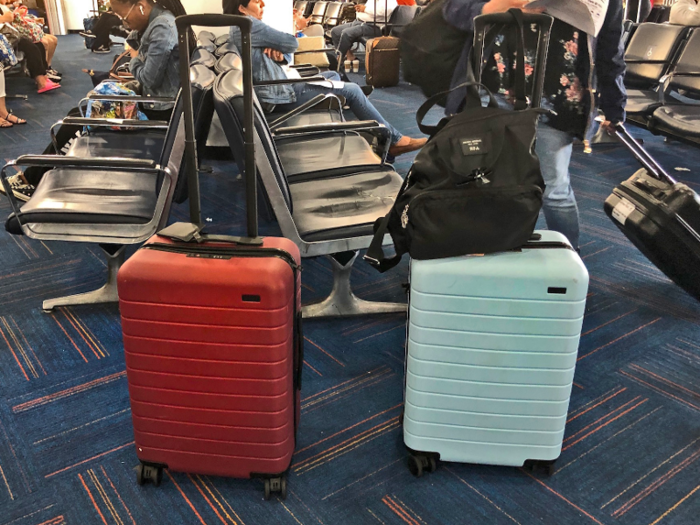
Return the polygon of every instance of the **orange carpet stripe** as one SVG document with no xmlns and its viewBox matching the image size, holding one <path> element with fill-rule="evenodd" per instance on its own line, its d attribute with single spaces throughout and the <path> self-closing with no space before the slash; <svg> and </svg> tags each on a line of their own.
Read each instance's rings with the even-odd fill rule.
<svg viewBox="0 0 700 525">
<path fill-rule="evenodd" d="M 0 333 L 12 354 L 19 367 L 23 374 L 26 380 L 29 381 L 29 378 L 26 372 L 20 362 L 12 347 L 9 342 L 5 336 L 4 332 L 0 327 Z"/>
<path fill-rule="evenodd" d="M 31 345 L 29 343 L 26 338 L 23 331 L 19 327 L 13 317 L 12 319 L 13 323 L 17 330 L 20 334 L 25 343 L 30 350 L 36 361 L 39 365 L 45 375 L 48 375 L 42 364 Z"/>
<path fill-rule="evenodd" d="M 103 466 L 99 467 L 107 480 L 117 497 L 124 508 L 132 523 L 136 525 L 136 523 L 133 517 L 125 503 L 107 473 Z"/>
<path fill-rule="evenodd" d="M 636 397 L 620 406 L 602 416 L 595 420 L 591 423 L 582 428 L 575 433 L 565 438 L 564 442 L 568 441 L 574 438 L 583 433 L 592 427 L 606 419 L 614 415 L 642 397 L 637 395 Z"/>
<path fill-rule="evenodd" d="M 386 380 L 390 375 L 382 375 L 346 389 L 343 391 L 332 394 L 321 400 L 308 406 L 301 405 L 302 411 L 306 414 L 312 411 L 326 407 L 328 404 L 337 402 L 346 398 L 354 396 L 359 392 L 363 390 L 374 386 Z"/>
<path fill-rule="evenodd" d="M 640 406 L 648 401 L 648 399 L 644 399 L 636 405 L 623 412 L 614 418 L 608 421 L 577 440 L 569 444 L 561 450 L 562 452 L 570 448 L 595 433 L 596 433 L 613 422 Z"/>
<path fill-rule="evenodd" d="M 296 523 L 300 525 L 304 525 L 294 514 L 281 499 L 279 502 L 282 506 L 295 521 Z"/>
<path fill-rule="evenodd" d="M 610 346 L 615 343 L 641 330 L 658 322 L 661 318 L 659 317 L 648 323 L 641 326 L 636 329 L 621 336 L 577 358 L 577 362 L 605 348 Z"/>
<path fill-rule="evenodd" d="M 322 374 L 312 366 L 305 360 L 302 362 L 314 372 L 320 376 L 322 377 Z"/>
<path fill-rule="evenodd" d="M 241 525 L 245 525 L 243 521 L 240 517 L 234 510 L 226 499 L 212 481 L 207 476 L 207 480 L 211 486 L 211 488 L 219 497 L 226 505 L 230 511 L 236 518 Z"/>
<path fill-rule="evenodd" d="M 574 416 L 570 417 L 567 421 L 568 423 L 574 420 L 582 415 L 599 406 L 609 400 L 615 397 L 626 390 L 626 388 L 624 388 L 603 399 L 592 406 L 588 408 L 582 412 L 578 413 Z"/>
<path fill-rule="evenodd" d="M 623 318 L 639 310 L 635 308 L 631 311 L 621 315 L 600 325 L 597 327 L 587 331 L 587 332 L 581 334 L 581 337 L 588 335 L 608 325 L 613 323 L 618 320 Z"/>
<path fill-rule="evenodd" d="M 105 525 L 108 525 L 106 520 L 104 516 L 98 506 L 91 492 L 87 486 L 81 474 L 77 474 L 82 484 L 99 515 Z"/>
<path fill-rule="evenodd" d="M 394 502 L 388 496 L 384 496 L 382 500 L 389 509 L 393 512 L 406 523 L 410 525 L 420 525 L 417 521 L 413 519 Z"/>
<path fill-rule="evenodd" d="M 228 513 L 221 502 L 207 485 L 205 481 L 201 476 L 197 475 L 197 479 L 198 479 L 202 486 L 209 494 L 214 501 L 224 514 L 229 521 L 236 525 L 236 520 L 233 519 Z"/>
<path fill-rule="evenodd" d="M 628 377 L 633 380 L 645 385 L 654 390 L 668 397 L 672 398 L 697 410 L 700 410 L 700 406 L 696 405 L 689 401 L 685 400 L 666 391 L 639 378 L 628 373 L 624 371 L 620 371 L 621 374 Z"/>
<path fill-rule="evenodd" d="M 88 390 L 94 387 L 104 385 L 126 376 L 126 371 L 122 371 L 104 377 L 93 380 L 83 384 L 79 385 L 23 403 L 16 405 L 12 408 L 13 413 L 17 413 L 28 410 L 32 408 Z"/>
<path fill-rule="evenodd" d="M 653 492 L 663 485 L 688 466 L 696 461 L 700 456 L 700 449 L 667 472 L 635 496 L 622 506 L 612 513 L 612 516 L 616 518 L 623 515 Z"/>
<path fill-rule="evenodd" d="M 335 433 L 302 449 L 296 451 L 295 454 L 299 454 L 322 443 L 369 421 L 401 406 L 404 403 L 400 403 L 388 409 L 378 413 L 350 426 Z"/>
<path fill-rule="evenodd" d="M 35 378 L 39 378 L 39 375 L 21 343 L 7 321 L 5 317 L 0 318 L 9 336 L 15 344 L 18 351 L 22 356 L 28 369 Z"/>
<path fill-rule="evenodd" d="M 462 478 L 455 473 L 448 467 L 446 467 L 445 470 L 455 477 L 461 482 L 475 492 L 484 499 L 495 508 L 507 517 L 512 521 L 518 525 L 522 525 L 518 521 L 493 502 L 493 501 L 484 495 Z"/>
<path fill-rule="evenodd" d="M 630 368 L 648 375 L 658 380 L 671 386 L 687 393 L 694 397 L 700 398 L 700 393 L 694 391 L 676 383 L 671 381 L 668 379 L 639 366 L 634 364 L 631 364 Z"/>
<path fill-rule="evenodd" d="M 124 525 L 122 520 L 112 502 L 108 496 L 104 488 L 95 474 L 94 470 L 90 469 L 87 472 L 92 482 L 106 506 L 111 515 L 115 522 L 119 525 Z"/>
<path fill-rule="evenodd" d="M 659 469 L 671 461 L 675 458 L 693 445 L 698 441 L 700 441 L 700 438 L 698 438 L 693 441 L 675 453 L 641 477 L 616 496 L 602 506 L 601 509 L 605 508 L 607 506 L 612 503 L 642 481 Z"/>
<path fill-rule="evenodd" d="M 71 343 L 81 356 L 85 362 L 89 362 L 88 361 L 87 359 L 79 348 L 67 332 L 63 327 L 55 316 L 52 317 L 56 323 L 64 333 Z"/>
<path fill-rule="evenodd" d="M 86 325 L 75 314 L 72 310 L 65 308 L 69 315 L 73 318 L 83 334 L 85 335 L 98 351 L 102 357 L 107 357 L 105 356 L 109 354 L 101 343 L 96 339 L 94 335 Z"/>
<path fill-rule="evenodd" d="M 605 525 L 589 513 L 584 510 L 550 487 L 546 485 L 546 484 L 529 473 L 521 469 L 522 472 L 559 498 L 566 502 L 591 520 L 599 525 Z"/>
<path fill-rule="evenodd" d="M 306 464 L 335 450 L 343 447 L 344 445 L 370 434 L 378 429 L 380 429 L 398 420 L 398 415 L 389 420 L 385 421 L 350 438 L 308 458 L 292 465 L 292 468 L 302 466 Z"/>
<path fill-rule="evenodd" d="M 47 521 L 42 522 L 37 525 L 60 525 L 64 523 L 65 523 L 65 518 L 61 515 Z"/>
<path fill-rule="evenodd" d="M 374 337 L 388 333 L 395 330 L 399 328 L 405 329 L 405 323 L 403 323 L 396 326 L 381 332 L 378 332 L 368 336 L 352 342 L 354 343 L 352 344 L 356 344 L 367 340 Z"/>
<path fill-rule="evenodd" d="M 306 337 L 303 339 L 315 347 L 329 357 L 340 365 L 340 366 L 345 367 L 345 364 L 344 364 L 325 350 L 322 348 L 317 344 Z"/>
<path fill-rule="evenodd" d="M 32 254 L 35 258 L 38 257 L 38 253 L 34 250 L 29 241 L 24 237 L 18 237 L 18 239 Z"/>
<path fill-rule="evenodd" d="M 295 470 L 295 472 L 304 473 L 314 469 L 331 461 L 362 446 L 368 442 L 379 436 L 389 432 L 399 427 L 398 421 L 396 421 L 382 428 L 357 440 L 351 441 L 341 448 L 339 448 L 328 454 Z"/>
<path fill-rule="evenodd" d="M 88 347 L 99 360 L 101 358 L 93 346 L 85 337 L 74 321 L 72 317 L 65 308 L 60 310 L 61 312 L 81 338 L 86 343 Z"/>
<path fill-rule="evenodd" d="M 207 525 L 192 503 L 167 469 L 163 471 L 168 475 L 171 480 L 186 502 L 203 525 Z"/>
<path fill-rule="evenodd" d="M 348 383 L 352 383 L 362 379 L 367 375 L 370 375 L 386 367 L 379 367 L 379 368 L 372 370 L 361 376 L 350 379 L 340 383 L 334 386 L 321 391 L 305 398 L 301 401 L 307 401 L 317 397 L 325 393 L 341 387 L 348 384 Z"/>
<path fill-rule="evenodd" d="M 670 508 L 661 516 L 656 520 L 649 525 L 655 525 L 659 523 L 663 519 L 667 516 L 691 496 L 700 489 L 700 485 L 698 485 L 688 494 L 680 500 L 673 506 Z"/>
<path fill-rule="evenodd" d="M 302 404 L 302 409 L 305 409 L 333 398 L 337 398 L 342 394 L 346 394 L 355 389 L 355 391 L 362 389 L 369 385 L 385 379 L 391 372 L 388 368 L 378 374 L 364 374 L 359 378 L 354 379 L 351 383 L 345 385 L 341 388 L 334 387 L 324 396 L 306 402 Z"/>
<path fill-rule="evenodd" d="M 700 346 L 686 340 L 679 338 L 677 338 L 678 341 L 694 348 L 699 349 L 700 349 Z"/>
<path fill-rule="evenodd" d="M 224 525 L 228 525 L 227 523 L 215 507 L 207 496 L 201 489 L 200 487 L 195 481 L 190 474 L 187 474 L 188 478 L 202 496 L 209 506 L 215 513 L 219 519 Z"/>
<path fill-rule="evenodd" d="M 134 444 L 134 440 L 130 442 L 125 444 L 89 458 L 69 466 L 49 474 L 44 476 L 46 478 L 54 477 L 53 476 L 71 469 L 91 461 L 100 457 L 102 457 L 111 453 L 125 448 Z"/>
<path fill-rule="evenodd" d="M 365 480 L 390 467 L 400 462 L 404 462 L 406 458 L 398 458 L 385 465 L 354 481 L 350 483 L 345 485 L 320 499 L 324 501 L 349 488 L 356 484 L 364 482 Z"/>
<path fill-rule="evenodd" d="M 425 521 L 414 511 L 400 499 L 395 495 L 393 497 L 393 501 L 413 519 L 421 523 L 425 524 Z"/>
<path fill-rule="evenodd" d="M 14 501 L 14 496 L 10 488 L 9 484 L 2 468 L 2 466 L 0 466 L 0 476 L 2 476 L 2 478 L 5 484 L 11 499 L 12 500 Z"/>
<path fill-rule="evenodd" d="M 89 422 L 58 433 L 41 439 L 36 441 L 31 444 L 37 445 L 50 440 L 67 434 L 75 431 L 92 425 L 97 423 L 125 413 L 130 412 L 131 408 L 127 408 L 113 414 L 110 414 Z"/>
<path fill-rule="evenodd" d="M 604 252 L 610 249 L 611 247 L 612 246 L 608 246 L 597 251 L 583 256 L 584 257 L 581 257 L 582 260 Z"/>
</svg>

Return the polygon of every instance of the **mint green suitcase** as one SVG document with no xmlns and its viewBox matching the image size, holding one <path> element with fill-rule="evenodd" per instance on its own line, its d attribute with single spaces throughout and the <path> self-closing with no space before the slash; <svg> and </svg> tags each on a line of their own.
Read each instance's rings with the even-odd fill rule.
<svg viewBox="0 0 700 525">
<path fill-rule="evenodd" d="M 405 386 L 404 441 L 410 452 L 409 467 L 415 475 L 434 470 L 437 461 L 522 466 L 527 462 L 540 462 L 552 473 L 554 462 L 560 455 L 575 367 L 588 287 L 588 273 L 582 261 L 563 235 L 549 231 L 537 231 L 530 242 L 520 251 L 432 260 L 411 260 L 410 295 Z"/>
</svg>

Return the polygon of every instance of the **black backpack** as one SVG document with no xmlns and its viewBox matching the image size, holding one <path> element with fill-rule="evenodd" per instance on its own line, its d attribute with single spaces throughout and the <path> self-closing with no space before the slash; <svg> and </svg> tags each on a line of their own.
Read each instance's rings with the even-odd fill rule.
<svg viewBox="0 0 700 525">
<path fill-rule="evenodd" d="M 449 89 L 451 80 L 457 64 L 471 33 L 459 30 L 446 22 L 443 16 L 443 7 L 446 0 L 433 0 L 414 20 L 403 29 L 400 41 L 400 54 L 404 79 L 409 82 L 420 87 L 427 98 Z"/>
<path fill-rule="evenodd" d="M 444 118 L 436 127 L 425 126 L 422 121 L 430 109 L 451 91 L 434 95 L 420 107 L 416 116 L 420 130 L 432 136 L 416 157 L 390 212 L 375 223 L 375 235 L 365 258 L 382 273 L 397 264 L 406 251 L 415 259 L 433 259 L 473 254 L 483 254 L 519 248 L 528 241 L 534 229 L 542 203 L 544 183 L 534 148 L 538 117 L 544 110 L 529 108 L 525 91 L 524 60 L 518 60 L 515 76 L 515 110 L 502 109 L 488 88 L 477 82 L 470 70 L 469 81 L 453 89 L 469 88 L 464 109 L 456 115 Z M 384 255 L 382 245 L 385 233 L 390 233 L 395 246 L 396 256 L 387 260 Z M 522 20 L 518 15 L 518 57 L 524 56 Z M 489 96 L 489 105 L 483 108 L 477 87 L 483 88 Z M 539 77 L 544 75 L 544 68 L 537 68 Z"/>
</svg>

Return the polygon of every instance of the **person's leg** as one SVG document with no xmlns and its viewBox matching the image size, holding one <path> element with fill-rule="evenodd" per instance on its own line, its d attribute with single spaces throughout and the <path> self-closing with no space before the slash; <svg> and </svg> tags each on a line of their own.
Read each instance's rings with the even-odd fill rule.
<svg viewBox="0 0 700 525">
<path fill-rule="evenodd" d="M 543 209 L 548 228 L 564 234 L 575 249 L 579 247 L 579 217 L 577 203 L 571 186 L 569 168 L 572 152 L 573 137 L 570 133 L 557 130 L 545 124 L 540 123 L 537 130 L 536 151 L 540 161 L 541 169 L 546 186 L 544 194 Z"/>
<path fill-rule="evenodd" d="M 57 47 L 58 39 L 53 35 L 45 34 L 43 39 L 40 41 L 44 44 L 46 56 L 46 61 L 49 68 L 51 67 L 52 59 Z"/>
<path fill-rule="evenodd" d="M 342 33 L 348 28 L 352 26 L 357 24 L 357 20 L 352 22 L 338 25 L 331 30 L 331 39 L 333 47 L 337 49 L 339 44 Z"/>
<path fill-rule="evenodd" d="M 34 44 L 30 39 L 22 37 L 18 43 L 18 50 L 24 53 L 27 63 L 27 67 L 31 76 L 35 81 L 40 92 L 48 86 L 54 85 L 46 76 L 47 71 L 45 54 L 39 50 L 44 48 L 41 43 Z M 60 87 L 57 83 L 55 86 Z"/>
<path fill-rule="evenodd" d="M 335 48 L 340 52 L 342 61 L 355 42 L 363 35 L 364 28 L 363 30 L 364 23 L 357 20 L 348 24 L 344 24 L 338 27 L 343 28 L 338 34 L 337 42 L 333 41 Z"/>
<path fill-rule="evenodd" d="M 319 94 L 332 93 L 344 97 L 352 112 L 361 120 L 374 120 L 387 127 L 391 134 L 390 144 L 395 144 L 403 138 L 402 134 L 386 121 L 376 108 L 370 102 L 357 84 L 345 82 L 342 87 L 337 88 L 330 85 L 325 86 L 302 83 L 298 83 L 293 85 L 296 96 L 296 103 L 280 105 L 278 105 L 278 109 L 288 111 L 303 104 Z M 336 72 L 327 72 L 323 75 L 330 80 L 338 80 L 340 78 Z"/>
<path fill-rule="evenodd" d="M 111 13 L 103 13 L 93 28 L 92 31 L 95 37 L 91 50 L 95 50 L 103 46 L 106 47 L 110 47 L 111 41 L 110 34 L 113 27 L 118 27 L 121 23 L 120 19 L 115 15 Z"/>
</svg>

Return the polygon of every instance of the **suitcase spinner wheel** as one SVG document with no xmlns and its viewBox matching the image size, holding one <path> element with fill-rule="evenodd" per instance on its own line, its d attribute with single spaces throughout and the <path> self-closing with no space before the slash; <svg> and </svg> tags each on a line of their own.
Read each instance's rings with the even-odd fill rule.
<svg viewBox="0 0 700 525">
<path fill-rule="evenodd" d="M 264 499 L 269 500 L 274 493 L 279 493 L 280 499 L 285 500 L 287 495 L 287 483 L 286 474 L 281 475 L 283 476 L 278 477 L 265 479 L 264 484 Z"/>
<path fill-rule="evenodd" d="M 427 455 L 411 451 L 408 460 L 408 469 L 415 477 L 420 478 L 424 472 L 433 473 L 437 468 L 438 459 L 433 455 Z"/>
<path fill-rule="evenodd" d="M 163 467 L 158 465 L 154 465 L 142 462 L 136 467 L 137 484 L 141 486 L 150 481 L 157 487 L 161 485 L 163 473 Z"/>
<path fill-rule="evenodd" d="M 547 461 L 537 460 L 527 460 L 523 466 L 524 469 L 533 473 L 539 470 L 543 470 L 547 476 L 551 476 L 555 473 L 556 469 L 555 464 L 556 460 Z"/>
</svg>

